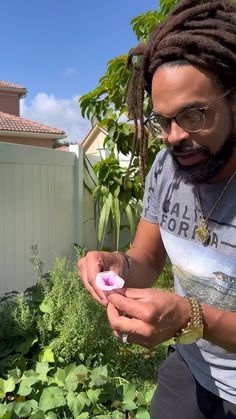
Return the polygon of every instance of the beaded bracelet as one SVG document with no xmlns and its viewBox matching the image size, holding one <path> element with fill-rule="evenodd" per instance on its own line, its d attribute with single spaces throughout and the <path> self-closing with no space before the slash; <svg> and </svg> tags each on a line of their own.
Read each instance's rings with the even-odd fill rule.
<svg viewBox="0 0 236 419">
<path fill-rule="evenodd" d="M 124 252 L 116 251 L 113 253 L 115 253 L 123 255 L 126 261 L 126 268 L 123 273 L 125 275 L 127 275 L 131 268 L 132 268 L 133 262 L 133 261 L 130 256 L 129 256 Z"/>
</svg>

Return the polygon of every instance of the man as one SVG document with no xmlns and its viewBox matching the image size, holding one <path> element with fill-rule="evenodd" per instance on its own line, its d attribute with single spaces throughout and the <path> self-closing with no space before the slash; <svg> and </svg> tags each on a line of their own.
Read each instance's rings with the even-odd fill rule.
<svg viewBox="0 0 236 419">
<path fill-rule="evenodd" d="M 158 386 L 152 401 L 150 417 L 160 419 L 213 419 L 236 418 L 236 194 L 236 120 L 235 115 L 236 93 L 236 6 L 229 1 L 183 0 L 166 21 L 156 29 L 147 44 L 132 51 L 130 60 L 136 54 L 141 56 L 134 66 L 128 100 L 129 108 L 134 118 L 140 122 L 142 133 L 145 124 L 157 137 L 161 134 L 167 149 L 158 154 L 146 181 L 143 212 L 134 241 L 127 254 L 100 252 L 90 252 L 78 264 L 84 285 L 94 298 L 107 307 L 108 318 L 115 335 L 125 341 L 151 347 L 174 337 L 176 343 L 174 352 L 165 360 L 158 373 Z M 98 271 L 113 270 L 125 276 L 125 289 L 106 294 L 95 286 L 95 278 Z M 175 293 L 163 292 L 150 288 L 158 274 L 162 271 L 167 255 L 172 262 L 175 281 Z M 144 90 L 151 94 L 153 111 L 147 121 L 143 124 L 143 106 Z M 142 158 L 146 150 L 141 139 Z"/>
</svg>

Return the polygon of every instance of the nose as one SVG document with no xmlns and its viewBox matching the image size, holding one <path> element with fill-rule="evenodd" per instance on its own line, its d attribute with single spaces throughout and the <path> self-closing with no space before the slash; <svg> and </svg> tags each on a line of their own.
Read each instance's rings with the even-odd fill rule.
<svg viewBox="0 0 236 419">
<path fill-rule="evenodd" d="M 170 131 L 166 138 L 166 141 L 171 145 L 177 145 L 183 141 L 189 139 L 189 133 L 179 126 L 176 121 L 172 120 L 170 126 Z"/>
</svg>

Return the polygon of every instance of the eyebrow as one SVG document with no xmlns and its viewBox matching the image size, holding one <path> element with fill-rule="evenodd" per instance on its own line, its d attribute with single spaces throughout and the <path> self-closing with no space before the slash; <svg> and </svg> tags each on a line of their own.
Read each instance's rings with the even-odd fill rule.
<svg viewBox="0 0 236 419">
<path fill-rule="evenodd" d="M 205 107 L 206 106 L 199 102 L 194 102 L 196 103 L 193 103 L 186 105 L 177 112 L 176 112 L 174 116 L 166 116 L 154 111 L 152 111 L 152 114 L 157 117 L 171 118 L 174 117 L 180 113 L 184 112 L 185 110 L 194 109 L 200 109 Z"/>
</svg>

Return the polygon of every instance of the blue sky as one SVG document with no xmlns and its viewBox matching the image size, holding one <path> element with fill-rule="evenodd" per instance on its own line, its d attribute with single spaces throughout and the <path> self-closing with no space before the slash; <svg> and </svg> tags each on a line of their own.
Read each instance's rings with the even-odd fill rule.
<svg viewBox="0 0 236 419">
<path fill-rule="evenodd" d="M 21 115 L 30 119 L 37 120 L 65 130 L 70 138 L 74 140 L 82 138 L 89 129 L 90 125 L 81 118 L 77 101 L 78 97 L 96 87 L 100 77 L 104 74 L 108 60 L 124 53 L 137 43 L 136 39 L 130 24 L 132 18 L 147 11 L 156 9 L 158 0 L 35 0 L 2 0 L 1 6 L 0 44 L 1 48 L 1 68 L 0 79 L 22 84 L 29 90 L 27 96 L 21 103 Z"/>
</svg>

